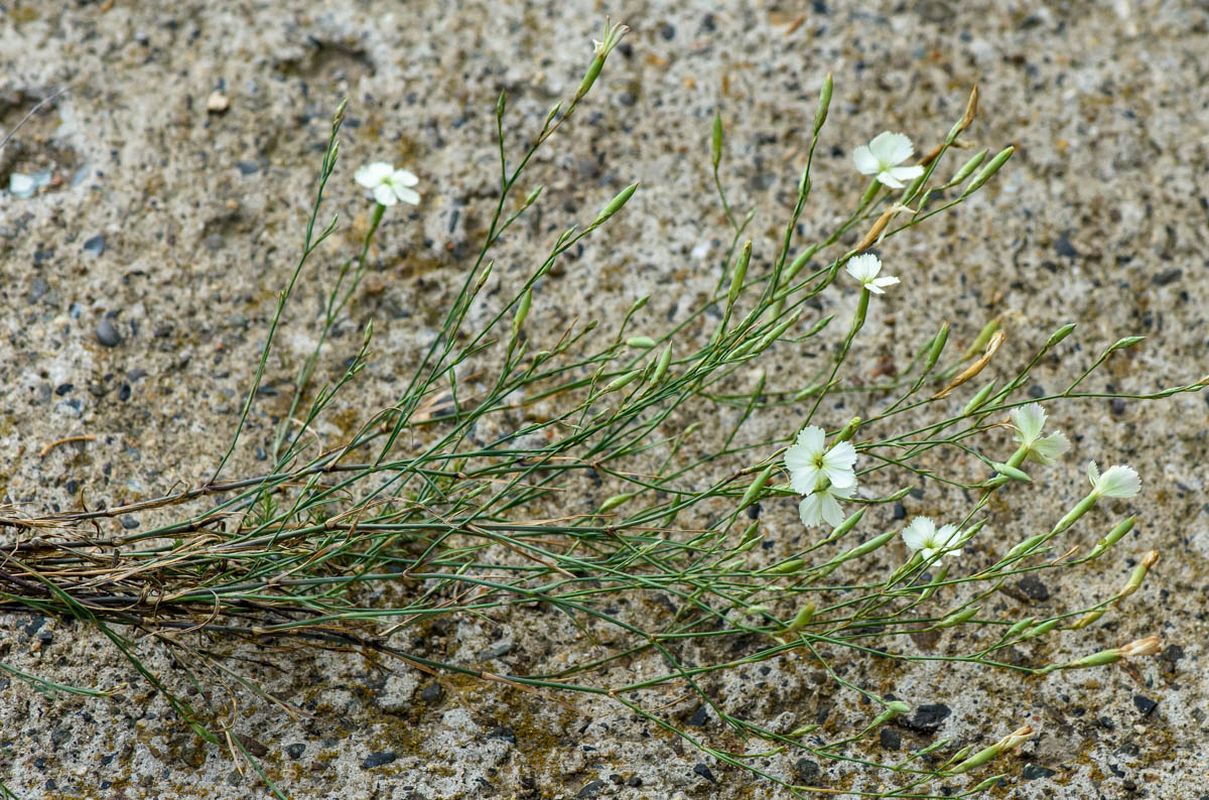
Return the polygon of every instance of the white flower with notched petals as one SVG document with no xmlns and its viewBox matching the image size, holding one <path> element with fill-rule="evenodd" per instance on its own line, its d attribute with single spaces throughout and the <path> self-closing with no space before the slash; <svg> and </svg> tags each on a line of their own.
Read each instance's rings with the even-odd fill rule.
<svg viewBox="0 0 1209 800">
<path fill-rule="evenodd" d="M 1066 436 L 1060 432 L 1054 432 L 1046 436 L 1040 436 L 1048 417 L 1043 408 L 1036 402 L 1013 410 L 1011 415 L 1016 432 L 1016 441 L 1028 451 L 1027 458 L 1044 465 L 1051 464 L 1071 447 Z"/>
<path fill-rule="evenodd" d="M 903 134 L 886 131 L 876 136 L 869 144 L 857 147 L 853 153 L 853 159 L 858 170 L 863 174 L 875 176 L 877 181 L 888 187 L 895 189 L 903 188 L 904 181 L 913 180 L 923 174 L 924 169 L 921 165 L 898 166 L 911 157 L 914 151 L 911 140 Z"/>
<path fill-rule="evenodd" d="M 875 294 L 884 294 L 884 287 L 895 285 L 900 282 L 898 278 L 893 276 L 878 277 L 883 264 L 875 254 L 862 254 L 853 257 L 847 262 L 846 269 L 849 275 L 861 283 L 862 287 Z"/>
<path fill-rule="evenodd" d="M 800 432 L 795 443 L 785 451 L 784 462 L 791 475 L 791 487 L 800 494 L 805 495 L 815 492 L 824 477 L 835 489 L 848 489 L 855 486 L 856 480 L 853 468 L 857 457 L 856 450 L 850 442 L 839 442 L 829 449 L 826 448 L 824 430 L 816 426 L 808 426 Z"/>
<path fill-rule="evenodd" d="M 420 181 L 416 175 L 405 169 L 396 169 L 390 164 L 383 162 L 376 162 L 361 167 L 355 174 L 355 179 L 358 184 L 370 189 L 376 202 L 384 206 L 391 206 L 400 201 L 417 206 L 421 197 L 413 187 Z"/>
<path fill-rule="evenodd" d="M 944 525 L 938 529 L 932 519 L 927 517 L 915 517 L 902 531 L 903 540 L 909 549 L 920 554 L 926 560 L 941 553 L 951 556 L 961 555 L 961 549 L 951 549 L 956 543 L 960 533 L 955 525 Z"/>
<path fill-rule="evenodd" d="M 1093 488 L 1093 494 L 1098 497 L 1125 498 L 1133 497 L 1139 493 L 1141 486 L 1139 474 L 1132 468 L 1121 464 L 1108 467 L 1101 475 L 1095 461 L 1089 461 L 1087 469 L 1088 476 Z"/>
<path fill-rule="evenodd" d="M 837 499 L 850 499 L 855 487 L 839 488 L 832 486 L 828 486 L 817 490 L 805 496 L 800 503 L 799 510 L 801 520 L 807 527 L 813 527 L 821 525 L 825 522 L 833 527 L 838 526 L 846 517 Z"/>
</svg>

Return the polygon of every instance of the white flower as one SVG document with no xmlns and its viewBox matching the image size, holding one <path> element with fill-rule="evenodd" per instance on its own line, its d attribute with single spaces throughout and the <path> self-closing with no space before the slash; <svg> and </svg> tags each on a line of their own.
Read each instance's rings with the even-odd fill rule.
<svg viewBox="0 0 1209 800">
<path fill-rule="evenodd" d="M 959 535 L 957 527 L 953 525 L 945 525 L 938 529 L 932 519 L 927 517 L 916 517 L 902 530 L 902 536 L 906 545 L 914 552 L 918 552 L 926 560 L 953 547 Z M 944 555 L 957 556 L 961 554 L 961 549 L 947 551 Z"/>
<path fill-rule="evenodd" d="M 1048 418 L 1044 410 L 1038 403 L 1031 403 L 1025 406 L 1014 409 L 1011 416 L 1017 432 L 1016 437 L 1017 442 L 1028 450 L 1027 458 L 1044 465 L 1050 464 L 1070 448 L 1070 444 L 1066 436 L 1061 432 L 1055 432 L 1043 437 L 1040 435 Z"/>
<path fill-rule="evenodd" d="M 416 175 L 405 169 L 396 169 L 390 164 L 383 162 L 375 162 L 362 167 L 354 174 L 357 183 L 371 190 L 375 201 L 384 206 L 391 206 L 400 201 L 418 206 L 421 196 L 412 188 L 420 182 Z"/>
<path fill-rule="evenodd" d="M 1101 475 L 1095 461 L 1089 461 L 1087 469 L 1088 476 L 1093 488 L 1093 494 L 1099 497 L 1124 498 L 1133 497 L 1139 493 L 1141 485 L 1138 473 L 1130 467 L 1121 465 L 1110 466 Z"/>
<path fill-rule="evenodd" d="M 869 144 L 857 147 L 853 153 L 853 159 L 859 172 L 868 175 L 874 175 L 879 182 L 888 187 L 896 189 L 903 188 L 903 181 L 913 180 L 923 174 L 924 169 L 921 165 L 905 166 L 897 166 L 911 157 L 914 151 L 911 140 L 906 135 L 886 131 L 879 134 Z"/>
<path fill-rule="evenodd" d="M 850 499 L 855 487 L 838 488 L 834 486 L 828 486 L 817 490 L 805 496 L 800 503 L 799 510 L 801 521 L 808 527 L 818 526 L 825 522 L 833 527 L 838 526 L 846 517 L 837 499 Z"/>
<path fill-rule="evenodd" d="M 800 494 L 807 495 L 816 491 L 822 478 L 826 478 L 832 487 L 839 489 L 847 489 L 855 486 L 856 480 L 853 468 L 857 457 L 854 446 L 849 442 L 838 442 L 830 450 L 826 450 L 824 429 L 809 425 L 800 432 L 795 443 L 786 450 L 784 457 L 785 465 L 790 472 L 792 489 Z"/>
<path fill-rule="evenodd" d="M 900 282 L 898 278 L 893 276 L 878 277 L 882 267 L 880 259 L 875 255 L 868 253 L 855 256 L 847 262 L 846 269 L 850 276 L 862 284 L 863 288 L 875 294 L 884 294 L 883 287 L 895 285 Z"/>
</svg>

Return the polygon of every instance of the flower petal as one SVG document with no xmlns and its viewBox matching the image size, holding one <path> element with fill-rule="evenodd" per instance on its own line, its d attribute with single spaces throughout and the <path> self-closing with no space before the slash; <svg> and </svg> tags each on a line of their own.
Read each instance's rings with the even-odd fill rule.
<svg viewBox="0 0 1209 800">
<path fill-rule="evenodd" d="M 419 182 L 419 178 L 413 173 L 405 169 L 398 169 L 393 171 L 391 178 L 391 182 L 399 186 L 408 187 L 415 187 Z"/>
<path fill-rule="evenodd" d="M 1117 498 L 1125 498 L 1132 497 L 1138 494 L 1141 487 L 1140 478 L 1137 472 L 1130 467 L 1121 465 L 1113 465 L 1104 471 L 1096 482 L 1095 489 L 1103 496 Z"/>
<path fill-rule="evenodd" d="M 836 468 L 851 471 L 857 461 L 857 451 L 850 441 L 837 442 L 823 457 L 824 468 Z"/>
<path fill-rule="evenodd" d="M 890 171 L 885 171 L 878 173 L 876 180 L 889 188 L 900 189 L 904 187 L 903 183 L 894 177 Z"/>
<path fill-rule="evenodd" d="M 829 492 L 822 494 L 821 505 L 820 512 L 823 520 L 827 522 L 830 526 L 835 527 L 841 524 L 845 518 L 844 512 L 834 496 Z"/>
<path fill-rule="evenodd" d="M 871 286 L 881 287 L 885 287 L 899 284 L 900 282 L 899 278 L 894 276 L 885 276 L 876 278 L 871 282 Z"/>
<path fill-rule="evenodd" d="M 393 189 L 399 200 L 412 205 L 419 205 L 421 199 L 419 193 L 413 189 L 398 185 L 394 185 Z"/>
<path fill-rule="evenodd" d="M 1093 487 L 1095 487 L 1100 477 L 1099 469 L 1095 461 L 1092 460 L 1088 462 L 1087 469 L 1087 473 L 1089 480 Z"/>
<path fill-rule="evenodd" d="M 919 165 L 914 165 L 910 166 L 899 166 L 891 168 L 889 171 L 895 178 L 901 181 L 912 181 L 924 174 L 924 167 Z"/>
<path fill-rule="evenodd" d="M 384 206 L 392 206 L 397 203 L 398 198 L 393 188 L 386 184 L 380 184 L 372 188 L 375 201 Z"/>
<path fill-rule="evenodd" d="M 1036 441 L 1044 427 L 1047 419 L 1046 413 L 1039 403 L 1031 403 L 1027 405 L 1013 410 L 1011 416 L 1014 424 L 1019 434 L 1018 440 L 1025 446 L 1030 446 Z"/>
<path fill-rule="evenodd" d="M 919 551 L 926 547 L 935 532 L 935 523 L 930 517 L 914 517 L 902 532 L 904 542 L 910 550 Z"/>
<path fill-rule="evenodd" d="M 873 175 L 878 173 L 881 169 L 881 165 L 876 157 L 871 151 L 869 146 L 861 145 L 856 148 L 853 152 L 853 160 L 859 172 L 868 175 Z"/>
<path fill-rule="evenodd" d="M 791 470 L 791 486 L 795 492 L 805 495 L 814 492 L 819 482 L 820 471 L 812 462 L 807 465 L 797 470 Z"/>
<path fill-rule="evenodd" d="M 959 531 L 956 525 L 948 524 L 938 529 L 934 537 L 935 544 L 943 548 L 953 547 L 959 537 Z"/>
<path fill-rule="evenodd" d="M 873 138 L 868 147 L 884 168 L 899 164 L 911 157 L 914 151 L 911 140 L 905 134 L 886 131 Z"/>
<path fill-rule="evenodd" d="M 1029 457 L 1036 462 L 1044 465 L 1051 464 L 1059 457 L 1070 449 L 1070 444 L 1065 434 L 1059 431 L 1037 439 L 1031 446 Z"/>
<path fill-rule="evenodd" d="M 823 452 L 825 444 L 825 432 L 821 427 L 812 425 L 806 427 L 800 431 L 796 439 L 796 444 L 807 447 L 813 454 L 818 454 Z"/>
<path fill-rule="evenodd" d="M 357 170 L 354 176 L 357 183 L 367 188 L 374 188 L 379 185 L 392 174 L 393 168 L 390 164 L 383 162 L 376 162 L 363 166 Z"/>
<path fill-rule="evenodd" d="M 880 259 L 875 255 L 867 253 L 855 256 L 846 263 L 846 270 L 851 277 L 863 283 L 867 282 L 877 276 L 881 269 Z"/>
<path fill-rule="evenodd" d="M 821 495 L 818 493 L 812 493 L 803 498 L 799 505 L 799 512 L 802 523 L 808 527 L 814 527 L 819 525 L 823 522 L 822 500 L 825 495 Z"/>
</svg>

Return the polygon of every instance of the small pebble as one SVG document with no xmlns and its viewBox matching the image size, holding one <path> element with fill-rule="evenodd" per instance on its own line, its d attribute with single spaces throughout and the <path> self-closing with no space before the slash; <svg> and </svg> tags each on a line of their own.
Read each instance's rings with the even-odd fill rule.
<svg viewBox="0 0 1209 800">
<path fill-rule="evenodd" d="M 230 105 L 229 98 L 220 91 L 215 90 L 208 97 L 206 103 L 206 108 L 209 113 L 216 114 L 220 114 L 226 112 Z"/>
<path fill-rule="evenodd" d="M 362 764 L 363 768 L 370 769 L 389 764 L 397 760 L 397 754 L 393 751 L 388 750 L 372 753 L 366 757 Z"/>
<path fill-rule="evenodd" d="M 1036 765 L 1030 763 L 1025 766 L 1022 772 L 1022 777 L 1026 780 L 1033 780 L 1050 777 L 1057 773 L 1053 770 L 1042 766 Z"/>
<path fill-rule="evenodd" d="M 707 765 L 703 763 L 698 763 L 693 767 L 693 772 L 697 775 L 710 782 L 716 784 L 718 781 Z"/>
<path fill-rule="evenodd" d="M 952 713 L 950 708 L 943 704 L 925 704 L 919 706 L 912 717 L 899 719 L 899 724 L 907 729 L 923 733 L 930 733 L 936 731 L 941 725 Z"/>
<path fill-rule="evenodd" d="M 1046 585 L 1036 575 L 1028 575 L 1017 583 L 1017 588 L 1027 597 L 1031 600 L 1038 602 L 1044 602 L 1050 598 L 1050 593 Z"/>
<path fill-rule="evenodd" d="M 1133 702 L 1138 711 L 1144 716 L 1149 716 L 1157 708 L 1158 702 L 1140 694 L 1136 694 L 1133 698 Z"/>
<path fill-rule="evenodd" d="M 598 793 L 607 786 L 603 780 L 593 780 L 587 784 L 577 793 L 576 798 L 584 799 L 597 797 Z"/>
<path fill-rule="evenodd" d="M 118 346 L 122 341 L 122 337 L 112 319 L 108 316 L 104 316 L 98 323 L 95 330 L 95 334 L 99 343 L 106 347 L 112 348 Z"/>
<path fill-rule="evenodd" d="M 98 234 L 86 240 L 83 244 L 83 250 L 95 256 L 100 256 L 105 251 L 105 238 L 103 234 Z"/>
<path fill-rule="evenodd" d="M 801 758 L 796 763 L 794 768 L 797 780 L 802 784 L 807 785 L 811 785 L 815 783 L 822 771 L 816 761 L 806 758 Z"/>
</svg>

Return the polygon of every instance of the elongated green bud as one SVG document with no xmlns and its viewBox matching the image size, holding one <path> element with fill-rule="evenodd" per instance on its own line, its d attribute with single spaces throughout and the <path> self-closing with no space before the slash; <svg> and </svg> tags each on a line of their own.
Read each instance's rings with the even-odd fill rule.
<svg viewBox="0 0 1209 800">
<path fill-rule="evenodd" d="M 819 133 L 827 118 L 833 91 L 833 80 L 830 72 L 825 77 L 821 88 L 813 126 L 813 132 L 815 136 Z"/>
<path fill-rule="evenodd" d="M 640 368 L 626 373 L 614 379 L 604 388 L 603 393 L 608 393 L 620 390 L 631 383 L 641 375 L 642 371 Z"/>
<path fill-rule="evenodd" d="M 901 701 L 892 701 L 885 704 L 883 711 L 876 716 L 870 724 L 869 728 L 876 728 L 898 717 L 910 712 L 910 706 Z"/>
<path fill-rule="evenodd" d="M 1069 630 L 1080 630 L 1087 627 L 1100 619 L 1106 612 L 1108 608 L 1101 608 L 1090 611 L 1081 617 L 1076 622 L 1069 626 Z"/>
<path fill-rule="evenodd" d="M 790 559 L 781 563 L 768 568 L 762 571 L 763 574 L 773 574 L 778 575 L 795 573 L 803 568 L 806 563 L 803 559 L 799 558 Z"/>
<path fill-rule="evenodd" d="M 505 113 L 506 107 L 506 91 L 501 91 L 497 99 L 496 112 L 497 119 L 502 119 Z"/>
<path fill-rule="evenodd" d="M 757 349 L 762 350 L 766 349 L 778 340 L 787 330 L 798 322 L 801 312 L 799 309 L 785 319 L 761 339 Z"/>
<path fill-rule="evenodd" d="M 512 324 L 512 336 L 514 340 L 517 337 L 526 320 L 530 310 L 532 299 L 532 290 L 528 289 L 522 294 L 515 313 Z"/>
<path fill-rule="evenodd" d="M 1048 633 L 1058 626 L 1060 621 L 1057 619 L 1052 619 L 1032 627 L 1021 635 L 1021 640 L 1026 640 L 1038 637 Z"/>
<path fill-rule="evenodd" d="M 945 747 L 951 742 L 951 739 L 946 738 L 942 738 L 913 753 L 917 758 L 929 754 Z"/>
<path fill-rule="evenodd" d="M 1014 152 L 1014 146 L 1009 146 L 997 154 L 990 162 L 980 169 L 963 192 L 962 197 L 968 196 L 979 189 L 996 174 L 999 170 L 1010 158 Z"/>
<path fill-rule="evenodd" d="M 948 321 L 942 323 L 940 330 L 932 340 L 924 370 L 925 373 L 930 371 L 936 364 L 946 345 L 950 329 Z"/>
<path fill-rule="evenodd" d="M 744 509 L 751 505 L 759 499 L 768 481 L 771 477 L 776 467 L 776 464 L 770 464 L 756 477 L 745 492 L 740 502 L 739 507 L 740 510 Z"/>
<path fill-rule="evenodd" d="M 951 769 L 952 774 L 961 774 L 989 762 L 1005 752 L 1015 749 L 1029 739 L 1034 732 L 1031 726 L 1025 725 L 1002 739 L 998 742 L 978 752 L 961 762 Z"/>
<path fill-rule="evenodd" d="M 1002 773 L 989 777 L 972 788 L 966 796 L 973 797 L 977 797 L 982 793 L 988 791 L 997 785 L 1007 777 L 1007 773 Z"/>
<path fill-rule="evenodd" d="M 1108 550 L 1133 529 L 1135 518 L 1131 516 L 1119 523 L 1105 537 L 1100 540 L 1087 557 L 1088 560 L 1092 560 L 1098 557 Z"/>
<path fill-rule="evenodd" d="M 720 114 L 717 110 L 713 119 L 711 143 L 711 158 L 714 171 L 717 172 L 721 161 L 724 138 L 723 129 L 723 125 Z"/>
<path fill-rule="evenodd" d="M 479 276 L 476 280 L 473 293 L 476 294 L 480 291 L 492 274 L 494 265 L 494 260 L 487 262 Z"/>
<path fill-rule="evenodd" d="M 762 541 L 763 537 L 759 531 L 759 522 L 752 522 L 745 531 L 741 538 L 740 543 L 733 551 L 734 554 L 739 554 L 747 552 L 752 549 Z"/>
<path fill-rule="evenodd" d="M 1135 346 L 1145 340 L 1146 336 L 1128 336 L 1120 339 L 1108 348 L 1107 348 L 1102 357 L 1105 358 L 1110 354 L 1118 350 L 1125 349 Z"/>
<path fill-rule="evenodd" d="M 834 542 L 852 530 L 860 521 L 866 509 L 861 508 L 840 523 L 827 538 L 825 542 Z"/>
<path fill-rule="evenodd" d="M 532 205 L 540 197 L 544 190 L 544 186 L 540 185 L 530 192 L 530 193 L 526 198 L 522 206 L 522 210 L 526 209 Z"/>
<path fill-rule="evenodd" d="M 650 380 L 651 385 L 657 385 L 665 375 L 671 363 L 672 351 L 672 345 L 669 343 L 660 354 L 656 363 L 655 369 L 652 373 Z"/>
<path fill-rule="evenodd" d="M 1004 640 L 1013 639 L 1026 629 L 1034 624 L 1035 620 L 1033 617 L 1027 617 L 1012 625 L 1003 636 Z"/>
<path fill-rule="evenodd" d="M 814 602 L 810 601 L 799 610 L 793 619 L 786 627 L 784 633 L 794 633 L 806 627 L 810 622 L 816 610 L 816 606 Z"/>
<path fill-rule="evenodd" d="M 637 494 L 636 492 L 629 492 L 613 495 L 602 502 L 599 509 L 599 513 L 605 513 L 627 502 Z"/>
<path fill-rule="evenodd" d="M 963 409 L 963 416 L 967 416 L 973 413 L 987 402 L 996 386 L 998 382 L 993 379 L 975 394 Z"/>
<path fill-rule="evenodd" d="M 739 254 L 735 268 L 728 291 L 728 305 L 733 305 L 741 292 L 752 253 L 752 244 L 751 240 L 747 240 Z"/>
<path fill-rule="evenodd" d="M 1055 346 L 1069 336 L 1078 326 L 1074 323 L 1067 323 L 1059 328 L 1051 335 L 1047 341 L 1044 349 L 1047 350 Z"/>
<path fill-rule="evenodd" d="M 1031 483 L 1031 477 L 1025 472 L 1016 467 L 1004 463 L 992 462 L 991 467 L 998 473 L 1014 480 L 1026 483 Z"/>
<path fill-rule="evenodd" d="M 592 224 L 593 227 L 601 225 L 617 212 L 626 204 L 636 191 L 639 185 L 637 181 L 628 186 L 619 193 L 601 210 Z"/>
<path fill-rule="evenodd" d="M 627 346 L 635 349 L 648 349 L 653 348 L 656 344 L 655 340 L 646 336 L 635 336 L 627 338 L 626 343 Z"/>
<path fill-rule="evenodd" d="M 851 419 L 836 435 L 836 441 L 848 441 L 852 439 L 863 422 L 862 417 L 856 416 Z"/>
<path fill-rule="evenodd" d="M 934 626 L 938 628 L 947 628 L 956 626 L 965 623 L 974 617 L 980 610 L 982 606 L 977 605 L 958 610 L 948 615 Z"/>
<path fill-rule="evenodd" d="M 985 159 L 989 151 L 985 147 L 968 160 L 962 166 L 949 182 L 950 185 L 955 185 L 964 181 Z"/>
<path fill-rule="evenodd" d="M 1046 534 L 1041 534 L 1030 537 L 1019 543 L 1010 550 L 1003 559 L 1003 562 L 1011 562 L 1017 557 L 1029 552 L 1035 547 L 1045 541 L 1049 535 Z"/>
<path fill-rule="evenodd" d="M 834 319 L 834 315 L 828 315 L 815 322 L 803 335 L 803 338 L 807 338 L 815 336 L 828 326 L 830 322 Z"/>
<path fill-rule="evenodd" d="M 829 564 L 837 564 L 845 562 L 852 559 L 861 557 L 873 552 L 880 548 L 890 541 L 897 535 L 897 531 L 888 531 L 866 542 L 851 549 L 845 553 L 833 559 Z"/>
</svg>

